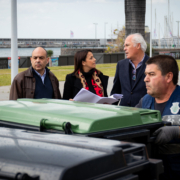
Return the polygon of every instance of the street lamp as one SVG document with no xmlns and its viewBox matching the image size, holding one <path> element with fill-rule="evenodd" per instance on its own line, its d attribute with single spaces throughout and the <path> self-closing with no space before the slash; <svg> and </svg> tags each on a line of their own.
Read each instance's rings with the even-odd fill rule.
<svg viewBox="0 0 180 180">
<path fill-rule="evenodd" d="M 150 37 L 150 51 L 149 49 L 150 52 L 149 54 L 151 58 L 152 56 L 152 0 L 151 1 L 151 24 Z"/>
<path fill-rule="evenodd" d="M 95 40 L 97 37 L 97 27 L 98 23 L 93 23 L 95 26 Z"/>
<path fill-rule="evenodd" d="M 18 73 L 18 54 L 17 37 L 17 0 L 11 0 L 11 84 L 14 78 Z"/>
<path fill-rule="evenodd" d="M 178 24 L 178 35 L 177 39 L 178 39 L 177 47 L 179 47 L 179 23 L 180 21 L 176 21 Z"/>
<path fill-rule="evenodd" d="M 106 46 L 106 24 L 108 24 L 106 21 L 104 24 L 104 46 Z"/>
</svg>

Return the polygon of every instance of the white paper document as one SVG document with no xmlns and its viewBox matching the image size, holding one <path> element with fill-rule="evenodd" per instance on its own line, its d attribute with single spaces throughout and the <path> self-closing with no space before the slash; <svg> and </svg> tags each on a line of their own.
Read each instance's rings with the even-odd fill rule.
<svg viewBox="0 0 180 180">
<path fill-rule="evenodd" d="M 109 97 L 101 97 L 83 88 L 82 88 L 74 98 L 74 101 L 86 102 L 95 103 L 102 103 L 100 104 L 106 103 L 111 104 L 115 102 L 119 101 L 119 99 L 120 99 L 124 96 L 121 94 L 115 94 Z"/>
</svg>

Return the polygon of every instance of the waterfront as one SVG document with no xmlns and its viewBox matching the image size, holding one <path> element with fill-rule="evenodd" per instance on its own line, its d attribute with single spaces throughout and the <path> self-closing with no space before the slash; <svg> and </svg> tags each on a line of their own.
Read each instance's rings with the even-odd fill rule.
<svg viewBox="0 0 180 180">
<path fill-rule="evenodd" d="M 19 57 L 24 56 L 31 56 L 31 54 L 34 48 L 18 48 L 18 55 Z M 0 48 L 0 57 L 11 57 L 11 48 Z M 61 48 L 44 48 L 47 50 L 52 50 L 54 52 L 53 56 L 58 57 L 60 54 L 61 56 Z"/>
</svg>

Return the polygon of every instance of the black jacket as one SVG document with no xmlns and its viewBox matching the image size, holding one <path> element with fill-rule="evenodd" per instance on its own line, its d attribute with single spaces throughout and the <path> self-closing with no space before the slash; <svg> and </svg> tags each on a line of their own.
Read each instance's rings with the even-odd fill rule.
<svg viewBox="0 0 180 180">
<path fill-rule="evenodd" d="M 63 99 L 70 100 L 68 99 L 73 99 L 76 95 L 81 89 L 83 87 L 80 79 L 76 77 L 74 73 L 73 73 L 66 75 L 66 80 L 64 86 L 64 87 Z M 104 92 L 104 96 L 107 97 L 108 95 L 107 96 L 107 91 L 108 79 L 109 77 L 104 75 L 101 73 L 100 72 L 99 77 L 101 80 L 103 86 Z"/>
<path fill-rule="evenodd" d="M 129 106 L 133 107 L 137 105 L 139 101 L 147 92 L 144 80 L 145 76 L 144 71 L 145 73 L 146 64 L 145 64 L 146 62 L 149 58 L 146 54 L 145 57 L 141 66 L 138 73 L 136 81 L 133 87 L 131 87 L 131 84 L 129 74 L 129 59 L 120 60 L 117 65 L 116 73 L 114 79 L 113 87 L 111 92 L 111 96 L 113 94 L 123 94 L 123 99 L 122 97 L 120 105 L 125 106 Z"/>
</svg>

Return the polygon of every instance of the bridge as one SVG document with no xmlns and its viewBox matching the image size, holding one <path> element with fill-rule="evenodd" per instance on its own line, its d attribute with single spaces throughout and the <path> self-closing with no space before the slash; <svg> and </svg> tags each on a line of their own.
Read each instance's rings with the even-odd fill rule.
<svg viewBox="0 0 180 180">
<path fill-rule="evenodd" d="M 46 48 L 51 47 L 68 48 L 73 48 L 92 47 L 90 48 L 97 47 L 104 47 L 109 44 L 113 43 L 114 40 L 110 39 L 72 39 L 35 39 L 19 38 L 18 41 L 18 47 L 21 48 L 34 48 L 38 46 L 44 47 Z M 9 38 L 0 38 L 0 48 L 10 48 L 11 46 L 11 39 Z"/>
</svg>

